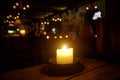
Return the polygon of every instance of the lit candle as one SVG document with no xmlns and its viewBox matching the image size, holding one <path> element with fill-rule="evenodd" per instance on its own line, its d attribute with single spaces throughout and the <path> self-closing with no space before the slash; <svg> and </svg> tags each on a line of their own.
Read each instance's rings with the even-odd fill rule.
<svg viewBox="0 0 120 80">
<path fill-rule="evenodd" d="M 61 49 L 57 49 L 56 53 L 57 51 L 57 55 L 56 60 L 57 58 L 56 62 L 57 60 L 57 64 L 69 64 L 73 63 L 73 48 L 68 48 L 68 50 L 66 46 L 62 46 L 64 47 Z"/>
</svg>

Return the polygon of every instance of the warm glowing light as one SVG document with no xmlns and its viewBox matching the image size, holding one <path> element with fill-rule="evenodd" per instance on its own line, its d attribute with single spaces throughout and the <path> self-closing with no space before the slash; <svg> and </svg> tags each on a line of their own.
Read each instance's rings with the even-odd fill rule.
<svg viewBox="0 0 120 80">
<path fill-rule="evenodd" d="M 19 6 L 19 3 L 14 4 L 17 6 Z"/>
<path fill-rule="evenodd" d="M 52 20 L 54 21 L 56 19 L 53 18 Z"/>
<path fill-rule="evenodd" d="M 45 37 L 48 39 L 51 37 L 47 36 Z"/>
<path fill-rule="evenodd" d="M 68 38 L 68 35 L 64 36 L 67 38 Z"/>
<path fill-rule="evenodd" d="M 14 21 L 11 21 L 11 23 L 14 23 Z"/>
<path fill-rule="evenodd" d="M 57 18 L 58 21 L 60 18 Z"/>
<path fill-rule="evenodd" d="M 93 7 L 96 9 L 99 7 L 95 6 Z"/>
<path fill-rule="evenodd" d="M 58 18 L 53 21 L 62 21 L 62 19 L 60 18 Z"/>
<path fill-rule="evenodd" d="M 6 22 L 9 22 L 7 19 Z"/>
<path fill-rule="evenodd" d="M 89 7 L 86 7 L 86 10 L 89 10 Z"/>
<path fill-rule="evenodd" d="M 64 37 L 60 36 L 58 37 L 61 39 Z"/>
<path fill-rule="evenodd" d="M 57 37 L 58 36 L 54 36 L 55 40 Z"/>
<path fill-rule="evenodd" d="M 15 24 L 22 24 L 22 23 L 20 19 L 16 19 L 15 22 Z"/>
<path fill-rule="evenodd" d="M 62 21 L 62 19 L 59 19 L 59 21 Z"/>
<path fill-rule="evenodd" d="M 46 22 L 43 23 L 46 24 Z"/>
<path fill-rule="evenodd" d="M 72 64 L 73 62 L 73 48 L 67 48 L 67 46 L 65 44 L 62 49 L 57 49 L 56 54 L 57 52 L 56 60 L 57 58 L 56 62 L 57 60 L 57 64 Z"/>
<path fill-rule="evenodd" d="M 25 6 L 28 8 L 30 8 L 30 6 L 28 5 Z"/>
<path fill-rule="evenodd" d="M 11 21 L 9 21 L 9 24 L 11 24 Z"/>
<path fill-rule="evenodd" d="M 20 30 L 20 34 L 23 35 L 27 34 L 25 33 L 27 32 L 23 29 L 24 30 Z"/>
<path fill-rule="evenodd" d="M 28 4 L 24 6 L 23 5 L 20 0 L 20 3 L 16 2 L 14 6 L 13 4 L 13 9 L 16 9 L 18 7 L 20 9 L 26 10 L 26 8 L 30 8 L 30 4 L 29 6 Z"/>
<path fill-rule="evenodd" d="M 15 29 L 18 31 L 19 31 L 19 28 Z"/>
<path fill-rule="evenodd" d="M 49 24 L 49 22 L 46 23 Z"/>
<path fill-rule="evenodd" d="M 43 34 L 46 35 L 47 34 L 44 30 Z"/>
<path fill-rule="evenodd" d="M 26 10 L 26 7 L 23 7 L 23 10 Z"/>
<path fill-rule="evenodd" d="M 40 23 L 43 24 L 43 22 Z"/>
<path fill-rule="evenodd" d="M 15 16 L 14 19 L 17 19 Z"/>
<path fill-rule="evenodd" d="M 97 35 L 94 36 L 97 38 Z"/>
<path fill-rule="evenodd" d="M 56 18 L 54 21 L 57 22 Z"/>
<path fill-rule="evenodd" d="M 14 25 L 12 22 L 7 25 L 13 27 Z"/>
<path fill-rule="evenodd" d="M 8 19 L 11 17 L 7 16 Z"/>
<path fill-rule="evenodd" d="M 19 18 L 19 16 L 16 16 L 16 18 Z"/>
<path fill-rule="evenodd" d="M 14 4 L 13 9 L 16 9 L 16 6 Z"/>
<path fill-rule="evenodd" d="M 10 17 L 12 17 L 11 13 L 9 16 Z"/>
</svg>

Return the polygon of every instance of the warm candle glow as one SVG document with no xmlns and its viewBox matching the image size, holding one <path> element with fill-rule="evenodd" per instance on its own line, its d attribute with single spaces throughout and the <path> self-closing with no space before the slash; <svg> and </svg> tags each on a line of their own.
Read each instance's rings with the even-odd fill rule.
<svg viewBox="0 0 120 80">
<path fill-rule="evenodd" d="M 64 45 L 62 49 L 57 49 L 56 53 L 57 51 L 57 58 L 56 56 L 57 60 L 56 59 L 57 63 L 58 64 L 69 64 L 73 63 L 73 48 L 70 48 L 66 49 L 68 48 Z"/>
<path fill-rule="evenodd" d="M 48 39 L 51 37 L 47 36 L 45 37 Z"/>
</svg>

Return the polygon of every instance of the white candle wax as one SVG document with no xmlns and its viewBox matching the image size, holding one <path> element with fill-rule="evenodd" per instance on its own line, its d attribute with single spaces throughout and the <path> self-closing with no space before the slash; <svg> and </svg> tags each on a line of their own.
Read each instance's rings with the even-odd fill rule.
<svg viewBox="0 0 120 80">
<path fill-rule="evenodd" d="M 59 64 L 69 64 L 73 63 L 73 48 L 68 48 L 68 50 L 65 46 L 61 49 L 57 49 L 56 53 L 57 51 L 57 58 L 56 56 L 57 61 L 56 59 L 58 65 Z"/>
</svg>

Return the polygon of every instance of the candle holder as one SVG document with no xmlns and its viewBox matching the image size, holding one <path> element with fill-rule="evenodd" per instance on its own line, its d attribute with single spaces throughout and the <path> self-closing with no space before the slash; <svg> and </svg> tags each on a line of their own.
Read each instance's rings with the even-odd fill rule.
<svg viewBox="0 0 120 80">
<path fill-rule="evenodd" d="M 75 74 L 83 70 L 84 68 L 84 66 L 79 63 L 79 58 L 77 57 L 75 57 L 73 61 L 73 63 L 69 64 L 57 64 L 56 59 L 57 58 L 50 58 L 49 60 L 49 64 L 44 67 L 43 66 L 42 72 L 49 75 L 54 76 L 66 76 Z"/>
</svg>

